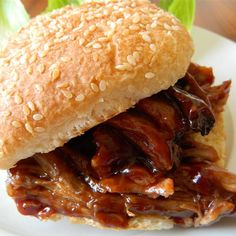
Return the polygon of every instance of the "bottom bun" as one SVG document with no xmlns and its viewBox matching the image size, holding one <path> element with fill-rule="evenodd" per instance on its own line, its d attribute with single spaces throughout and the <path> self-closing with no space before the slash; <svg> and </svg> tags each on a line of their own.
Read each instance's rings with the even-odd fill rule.
<svg viewBox="0 0 236 236">
<path fill-rule="evenodd" d="M 204 144 L 210 145 L 215 148 L 220 158 L 217 164 L 222 167 L 225 165 L 225 141 L 224 122 L 223 113 L 221 113 L 216 116 L 216 122 L 214 127 L 208 135 L 204 137 L 199 134 L 193 134 L 193 139 Z M 155 215 L 148 215 L 144 216 L 140 216 L 132 218 L 129 221 L 128 227 L 124 229 L 126 230 L 161 230 L 170 229 L 174 227 L 174 221 L 168 217 Z M 76 217 L 69 217 L 70 221 L 77 224 L 84 224 L 103 229 L 108 227 L 103 227 L 103 225 L 92 219 L 81 217 L 82 218 Z M 189 218 L 189 223 L 186 219 L 185 226 L 191 226 L 193 221 Z M 59 219 L 54 215 L 51 220 Z M 119 228 L 110 228 L 108 229 L 120 230 Z M 122 227 L 121 231 L 124 230 Z"/>
<path fill-rule="evenodd" d="M 146 216 L 142 216 L 131 218 L 129 221 L 128 227 L 124 229 L 124 228 L 118 229 L 120 228 L 110 228 L 108 229 L 119 230 L 161 230 L 170 229 L 174 227 L 174 221 L 168 218 L 169 217 L 148 215 Z M 84 224 L 103 229 L 108 228 L 103 225 L 97 222 L 92 219 L 84 218 L 70 217 L 69 220 L 70 218 L 71 223 L 80 224 Z"/>
<path fill-rule="evenodd" d="M 223 111 L 222 113 L 215 115 L 216 121 L 214 126 L 210 133 L 206 136 L 201 136 L 201 134 L 199 133 L 194 133 L 193 135 L 193 139 L 198 142 L 211 146 L 217 151 L 219 158 L 219 162 L 218 160 L 217 165 L 221 167 L 225 167 L 226 160 L 225 147 L 225 143 L 226 137 L 224 127 L 224 116 Z"/>
</svg>

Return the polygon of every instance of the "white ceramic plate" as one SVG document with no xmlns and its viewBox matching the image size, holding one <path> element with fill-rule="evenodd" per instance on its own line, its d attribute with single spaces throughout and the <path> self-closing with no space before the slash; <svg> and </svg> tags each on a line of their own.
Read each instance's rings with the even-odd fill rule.
<svg viewBox="0 0 236 236">
<path fill-rule="evenodd" d="M 178 228 L 173 230 L 158 232 L 154 231 L 149 232 L 139 231 L 121 231 L 101 230 L 93 228 L 89 226 L 79 225 L 72 225 L 66 219 L 58 222 L 41 222 L 33 217 L 21 216 L 17 211 L 13 200 L 8 197 L 5 190 L 5 179 L 6 173 L 2 171 L 0 173 L 0 236 L 32 236 L 30 235 L 39 236 L 76 236 L 80 235 L 97 236 L 106 236 L 110 235 L 117 236 L 131 235 L 140 236 L 152 236 L 159 234 L 169 236 L 187 235 L 191 236 L 198 235 L 210 235 L 219 236 L 223 234 L 228 235 L 234 235 L 236 228 L 236 218 L 224 219 L 221 222 L 209 227 L 196 229 L 184 229 Z M 235 139 L 236 131 L 236 52 L 236 44 L 222 37 L 202 29 L 195 27 L 192 33 L 195 43 L 196 51 L 193 62 L 194 61 L 203 65 L 212 66 L 218 82 L 221 82 L 228 79 L 232 79 L 233 81 L 231 92 L 226 111 L 226 130 L 228 138 L 227 139 L 227 150 L 229 158 L 228 164 L 228 168 L 236 173 L 236 143 Z"/>
</svg>

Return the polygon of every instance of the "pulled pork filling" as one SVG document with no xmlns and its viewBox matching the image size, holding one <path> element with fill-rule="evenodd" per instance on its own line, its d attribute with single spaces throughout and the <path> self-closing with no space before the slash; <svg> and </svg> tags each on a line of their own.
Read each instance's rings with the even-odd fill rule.
<svg viewBox="0 0 236 236">
<path fill-rule="evenodd" d="M 236 176 L 217 166 L 216 163 L 219 159 L 217 153 L 213 147 L 195 141 L 192 137 L 193 132 L 199 132 L 203 135 L 207 135 L 211 130 L 214 124 L 216 114 L 221 112 L 229 94 L 230 80 L 218 86 L 212 86 L 214 79 L 212 69 L 191 64 L 184 78 L 180 79 L 174 86 L 151 97 L 141 100 L 136 106 L 93 128 L 81 136 L 73 139 L 63 146 L 47 154 L 37 154 L 27 159 L 18 162 L 14 168 L 10 169 L 7 184 L 9 195 L 14 198 L 19 211 L 25 215 L 32 215 L 44 220 L 56 214 L 77 217 L 84 217 L 92 219 L 107 227 L 116 227 L 123 228 L 128 227 L 129 220 L 135 217 L 147 215 L 166 216 L 172 219 L 177 224 L 185 226 L 198 226 L 211 223 L 226 215 L 233 215 L 236 210 Z"/>
</svg>

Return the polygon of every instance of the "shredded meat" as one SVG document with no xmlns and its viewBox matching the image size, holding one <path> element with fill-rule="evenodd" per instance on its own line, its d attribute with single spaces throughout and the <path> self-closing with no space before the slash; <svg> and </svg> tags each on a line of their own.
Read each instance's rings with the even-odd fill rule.
<svg viewBox="0 0 236 236">
<path fill-rule="evenodd" d="M 210 68 L 202 67 L 195 64 L 191 64 L 187 73 L 176 85 L 151 97 L 142 100 L 133 108 L 93 128 L 80 137 L 73 139 L 62 147 L 47 154 L 38 154 L 17 163 L 16 167 L 10 169 L 7 185 L 9 194 L 16 202 L 18 209 L 22 214 L 35 216 L 43 220 L 57 213 L 68 216 L 92 218 L 104 226 L 126 228 L 131 217 L 146 215 L 162 215 L 170 217 L 177 224 L 185 226 L 198 226 L 211 223 L 226 215 L 233 215 L 236 210 L 236 176 L 215 165 L 219 158 L 214 148 L 204 144 L 193 141 L 190 137 L 193 132 L 199 132 L 203 135 L 207 135 L 215 123 L 214 112 L 221 112 L 229 94 L 230 81 L 225 82 L 221 85 L 213 87 L 214 77 Z"/>
</svg>

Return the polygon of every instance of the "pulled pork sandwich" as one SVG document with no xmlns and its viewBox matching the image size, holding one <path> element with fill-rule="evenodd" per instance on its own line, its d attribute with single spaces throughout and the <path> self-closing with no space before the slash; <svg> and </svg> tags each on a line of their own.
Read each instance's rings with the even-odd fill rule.
<svg viewBox="0 0 236 236">
<path fill-rule="evenodd" d="M 1 148 L 0 168 L 8 169 L 7 192 L 15 201 L 18 209 L 22 214 L 35 216 L 42 220 L 53 218 L 58 215 L 71 217 L 75 221 L 99 227 L 106 227 L 132 229 L 167 229 L 176 224 L 183 226 L 199 226 L 211 224 L 224 216 L 233 215 L 236 210 L 236 176 L 223 169 L 224 161 L 224 137 L 222 113 L 229 93 L 230 81 L 217 86 L 213 86 L 214 77 L 211 69 L 190 63 L 193 52 L 192 41 L 188 33 L 177 19 L 145 0 L 127 1 L 118 0 L 107 3 L 90 3 L 77 7 L 68 7 L 35 18 L 12 38 L 1 55 L 0 78 L 1 89 L 0 107 L 1 113 L 0 126 Z"/>
</svg>

